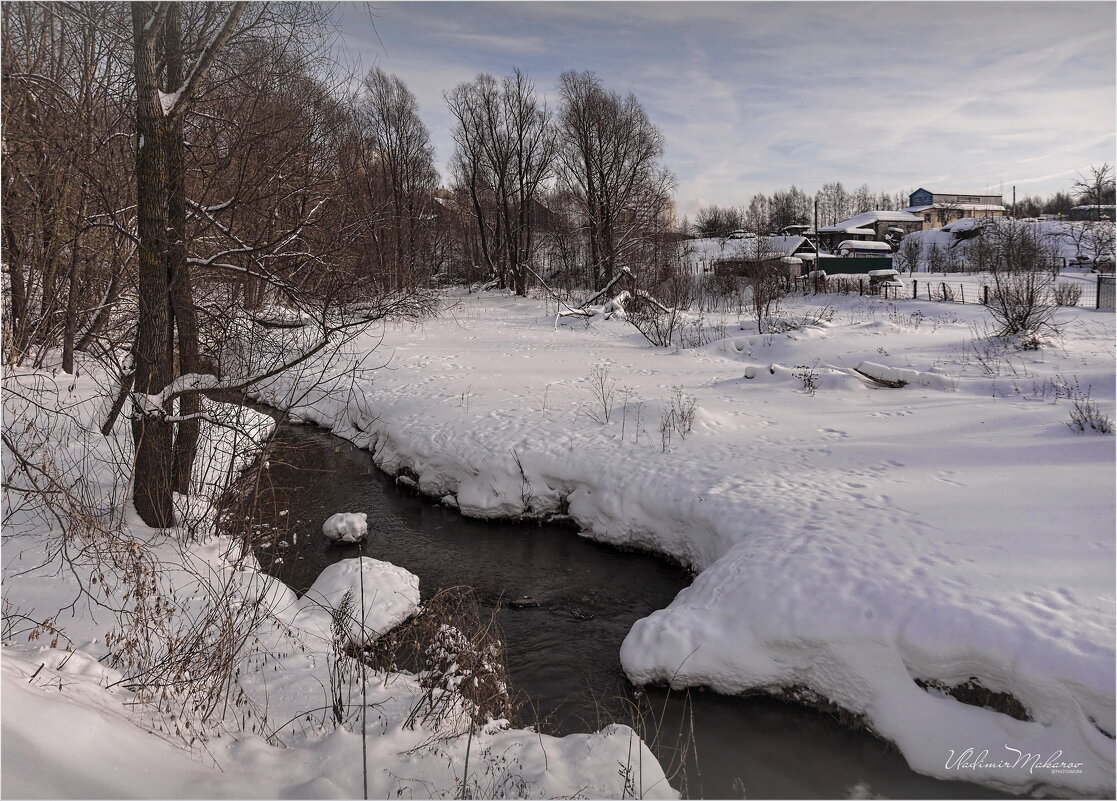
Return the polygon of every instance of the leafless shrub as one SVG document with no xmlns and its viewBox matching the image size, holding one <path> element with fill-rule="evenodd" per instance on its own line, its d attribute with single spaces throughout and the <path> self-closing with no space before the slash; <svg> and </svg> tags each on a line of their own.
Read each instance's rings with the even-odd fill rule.
<svg viewBox="0 0 1117 801">
<path fill-rule="evenodd" d="M 831 322 L 835 314 L 835 308 L 828 304 L 822 307 L 809 309 L 803 316 L 803 326 L 817 326 L 822 324 Z"/>
<path fill-rule="evenodd" d="M 613 723 L 621 723 L 632 728 L 636 736 L 656 755 L 667 781 L 685 797 L 698 795 L 697 789 L 689 785 L 691 771 L 700 781 L 701 775 L 695 738 L 693 705 L 689 688 L 684 690 L 681 704 L 673 701 L 674 690 L 650 687 L 633 689 L 610 697 L 594 696 L 591 713 L 584 718 L 586 730 L 599 730 Z M 626 761 L 618 764 L 617 774 L 624 780 L 623 798 L 643 799 L 653 788 L 640 785 L 641 773 L 637 755 L 631 754 Z"/>
<path fill-rule="evenodd" d="M 726 339 L 728 334 L 724 317 L 715 324 L 708 325 L 705 317 L 700 316 L 684 322 L 679 326 L 678 340 L 680 347 L 686 349 L 703 347 L 710 344 Z"/>
<path fill-rule="evenodd" d="M 951 246 L 943 249 L 942 268 L 942 273 L 954 273 L 963 272 L 965 268 L 965 263 L 961 254 L 956 247 Z"/>
<path fill-rule="evenodd" d="M 685 394 L 680 386 L 674 386 L 672 395 L 662 408 L 660 424 L 661 442 L 662 451 L 666 452 L 672 441 L 674 434 L 678 434 L 683 440 L 692 429 L 697 409 L 697 400 L 691 396 Z"/>
<path fill-rule="evenodd" d="M 441 736 L 454 736 L 465 733 L 461 728 L 467 724 L 475 728 L 491 720 L 513 720 L 517 709 L 507 671 L 503 638 L 494 617 L 485 615 L 473 589 L 468 587 L 452 587 L 440 591 L 426 601 L 418 614 L 380 638 L 361 655 L 372 667 L 382 670 L 409 670 L 417 674 L 424 691 L 406 720 L 407 727 L 419 725 L 433 730 Z"/>
<path fill-rule="evenodd" d="M 587 415 L 600 424 L 604 425 L 609 422 L 615 399 L 615 390 L 616 380 L 611 378 L 609 367 L 605 365 L 598 365 L 591 369 L 587 379 L 592 400 L 592 408 L 587 410 Z"/>
<path fill-rule="evenodd" d="M 750 309 L 761 333 L 769 333 L 773 319 L 779 315 L 780 302 L 785 293 L 781 271 L 771 260 L 746 261 L 745 280 L 750 292 Z"/>
<path fill-rule="evenodd" d="M 930 273 L 941 273 L 945 272 L 946 254 L 946 249 L 939 243 L 931 242 L 926 250 L 926 255 L 927 271 Z"/>
<path fill-rule="evenodd" d="M 102 437 L 88 429 L 89 403 L 66 410 L 66 392 L 42 376 L 9 376 L 5 383 L 8 424 L 4 432 L 6 513 L 20 517 L 21 525 L 50 530 L 44 561 L 74 579 L 79 595 L 74 601 L 100 611 L 113 623 L 103 640 L 109 652 L 106 662 L 123 673 L 121 681 L 155 717 L 153 726 L 188 743 L 203 740 L 232 723 L 239 728 L 264 731 L 265 715 L 249 698 L 238 681 L 242 667 L 259 653 L 258 635 L 263 627 L 274 626 L 285 636 L 264 599 L 264 582 L 255 584 L 236 571 L 217 572 L 194 560 L 188 545 L 197 536 L 207 536 L 203 501 L 179 509 L 178 537 L 164 538 L 159 549 L 132 534 L 125 519 L 130 453 L 123 438 Z M 58 611 L 25 631 L 5 624 L 8 634 L 48 640 L 53 646 L 66 639 Z M 218 494 L 228 475 L 208 475 L 199 469 L 195 485 Z M 220 457 L 208 436 L 207 464 L 234 463 L 229 454 Z M 234 565 L 246 553 L 234 544 L 223 558 Z M 225 445 L 236 450 L 242 446 L 228 439 Z M 53 412 L 28 414 L 32 408 Z M 225 424 L 236 425 L 235 413 Z"/>
<path fill-rule="evenodd" d="M 993 376 L 1009 373 L 1018 376 L 1018 372 L 1012 361 L 1013 349 L 1009 339 L 989 329 L 988 324 L 970 323 L 971 338 L 963 343 L 963 361 L 974 362 L 988 375 Z"/>
<path fill-rule="evenodd" d="M 1058 282 L 1054 284 L 1052 292 L 1055 303 L 1059 306 L 1077 306 L 1081 299 L 1083 292 L 1082 284 L 1076 283 Z"/>
<path fill-rule="evenodd" d="M 1078 390 L 1077 381 L 1071 399 L 1072 405 L 1068 426 L 1073 430 L 1084 432 L 1088 429 L 1104 434 L 1109 434 L 1114 432 L 1112 420 L 1100 410 L 1096 402 L 1092 399 L 1089 386 L 1084 392 Z"/>
<path fill-rule="evenodd" d="M 799 365 L 795 374 L 802 382 L 803 390 L 811 396 L 815 395 L 818 388 L 818 374 L 814 366 L 806 365 Z"/>
<path fill-rule="evenodd" d="M 824 291 L 831 294 L 844 294 L 859 293 L 861 290 L 859 280 L 847 276 L 838 276 L 834 277 L 828 277 L 823 284 Z"/>
<path fill-rule="evenodd" d="M 906 271 L 912 274 L 918 269 L 923 251 L 922 241 L 918 238 L 911 236 L 905 236 L 897 247 L 894 259 L 897 269 L 901 272 Z"/>
<path fill-rule="evenodd" d="M 954 302 L 956 298 L 953 286 L 944 282 L 940 282 L 938 286 L 934 287 L 934 299 L 945 302 Z"/>
<path fill-rule="evenodd" d="M 637 291 L 629 301 L 626 309 L 628 321 L 652 344 L 658 347 L 670 347 L 674 340 L 674 335 L 680 319 L 678 307 L 669 307 L 645 292 Z"/>
<path fill-rule="evenodd" d="M 996 226 L 994 235 L 997 252 L 991 271 L 993 283 L 987 308 L 998 325 L 1002 335 L 1039 335 L 1058 332 L 1053 320 L 1054 308 L 1050 302 L 1051 275 L 1045 266 L 1050 262 L 1051 246 L 1033 227 L 1012 221 Z"/>
<path fill-rule="evenodd" d="M 745 300 L 742 283 L 738 276 L 728 270 L 716 270 L 701 275 L 697 287 L 697 298 L 699 310 L 710 312 L 718 311 L 739 313 L 743 308 Z"/>
<path fill-rule="evenodd" d="M 890 305 L 887 314 L 887 319 L 895 325 L 915 331 L 920 329 L 928 319 L 921 310 L 916 310 L 910 314 L 906 314 L 902 312 L 894 305 Z M 934 331 L 938 326 L 938 318 L 933 316 L 930 320 Z"/>
</svg>

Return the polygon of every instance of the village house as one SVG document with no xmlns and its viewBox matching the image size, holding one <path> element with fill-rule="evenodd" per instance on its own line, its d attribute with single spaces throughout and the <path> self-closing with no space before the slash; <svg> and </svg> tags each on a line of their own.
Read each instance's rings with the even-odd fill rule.
<svg viewBox="0 0 1117 801">
<path fill-rule="evenodd" d="M 938 193 L 921 188 L 909 195 L 909 207 L 902 211 L 921 217 L 923 230 L 940 227 L 952 221 L 966 217 L 1003 217 L 1006 213 L 1002 195 L 972 193 L 968 194 Z"/>
<path fill-rule="evenodd" d="M 818 231 L 819 243 L 825 250 L 833 251 L 838 243 L 849 240 L 858 241 L 882 241 L 895 246 L 905 234 L 923 229 L 924 218 L 907 212 L 895 211 L 870 210 L 830 226 L 820 227 Z"/>
<path fill-rule="evenodd" d="M 792 235 L 788 236 L 770 235 L 745 244 L 732 257 L 717 259 L 714 263 L 715 270 L 720 273 L 744 275 L 749 267 L 759 264 L 777 269 L 779 274 L 788 278 L 797 278 L 813 269 L 818 253 L 813 242 L 805 236 Z"/>
</svg>

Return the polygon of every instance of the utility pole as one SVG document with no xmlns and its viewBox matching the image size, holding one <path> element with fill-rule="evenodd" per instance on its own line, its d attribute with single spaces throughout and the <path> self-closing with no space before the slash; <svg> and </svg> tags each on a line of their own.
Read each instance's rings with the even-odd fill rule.
<svg viewBox="0 0 1117 801">
<path fill-rule="evenodd" d="M 820 237 L 818 228 L 818 199 L 817 192 L 814 201 L 814 228 L 816 252 L 816 262 L 815 267 L 818 268 L 817 259 L 820 250 Z"/>
<path fill-rule="evenodd" d="M 1017 214 L 1016 203 L 1016 188 L 1014 184 L 1013 189 L 1012 215 L 1015 219 Z"/>
</svg>

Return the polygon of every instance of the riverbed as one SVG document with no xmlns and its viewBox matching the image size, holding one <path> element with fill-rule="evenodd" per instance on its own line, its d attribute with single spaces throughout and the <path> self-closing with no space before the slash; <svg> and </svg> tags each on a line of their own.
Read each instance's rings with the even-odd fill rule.
<svg viewBox="0 0 1117 801">
<path fill-rule="evenodd" d="M 531 522 L 492 523 L 472 520 L 405 489 L 375 467 L 370 454 L 316 427 L 280 425 L 266 455 L 241 485 L 259 485 L 255 503 L 240 510 L 259 534 L 257 554 L 264 569 L 302 594 L 326 564 L 363 554 L 396 564 L 419 576 L 424 599 L 446 587 L 469 585 L 503 630 L 510 680 L 529 699 L 517 725 L 536 725 L 553 734 L 592 730 L 615 721 L 634 725 L 648 741 L 676 787 L 691 798 L 869 798 L 1001 798 L 1010 797 L 970 783 L 938 781 L 912 772 L 894 748 L 865 732 L 853 730 L 826 712 L 766 697 L 733 698 L 700 691 L 636 690 L 626 680 L 618 658 L 619 645 L 635 621 L 666 605 L 692 580 L 688 571 L 653 554 L 624 551 L 585 539 L 569 526 Z M 370 537 L 362 546 L 330 544 L 320 533 L 324 518 L 338 511 L 367 513 Z M 526 596 L 539 605 L 513 610 L 508 602 Z"/>
</svg>

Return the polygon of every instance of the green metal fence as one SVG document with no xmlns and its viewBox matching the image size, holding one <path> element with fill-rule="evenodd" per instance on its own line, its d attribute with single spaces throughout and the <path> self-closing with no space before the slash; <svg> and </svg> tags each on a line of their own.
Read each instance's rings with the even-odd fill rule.
<svg viewBox="0 0 1117 801">
<path fill-rule="evenodd" d="M 871 271 L 885 269 L 894 269 L 892 256 L 870 257 L 862 257 L 850 256 L 848 257 L 822 258 L 817 260 L 815 269 L 823 270 L 829 274 L 866 274 Z"/>
</svg>

